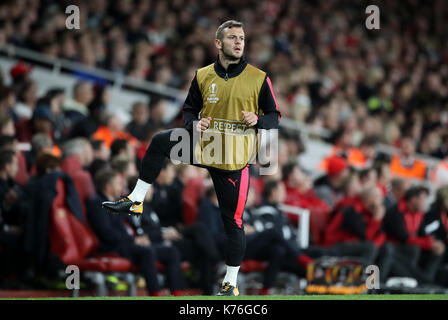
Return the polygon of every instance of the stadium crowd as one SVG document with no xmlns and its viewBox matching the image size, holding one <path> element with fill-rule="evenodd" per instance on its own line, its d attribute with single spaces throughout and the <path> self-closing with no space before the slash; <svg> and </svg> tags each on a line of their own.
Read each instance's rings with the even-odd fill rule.
<svg viewBox="0 0 448 320">
<path fill-rule="evenodd" d="M 366 265 L 379 264 L 382 282 L 394 276 L 415 278 L 421 284 L 435 284 L 448 287 L 447 259 L 448 205 L 448 48 L 443 36 L 448 31 L 443 19 L 448 9 L 444 1 L 381 3 L 381 29 L 376 31 L 364 29 L 365 5 L 356 1 L 127 1 L 69 1 L 80 6 L 81 30 L 67 30 L 65 26 L 64 1 L 16 1 L 0 3 L 0 44 L 8 43 L 93 67 L 103 68 L 139 79 L 187 90 L 196 69 L 212 62 L 215 56 L 212 39 L 218 24 L 231 16 L 245 23 L 247 60 L 270 74 L 282 115 L 331 131 L 332 152 L 315 168 L 325 173 L 316 178 L 300 166 L 297 160 L 305 147 L 297 134 L 284 129 L 280 131 L 278 170 L 275 175 L 259 175 L 259 165 L 250 166 L 251 186 L 244 215 L 247 240 L 246 258 L 268 262 L 263 274 L 263 293 L 268 294 L 279 272 L 285 271 L 304 277 L 308 264 L 323 256 L 356 257 Z M 133 188 L 141 159 L 154 134 L 162 129 L 182 125 L 181 113 L 169 123 L 164 122 L 165 100 L 154 95 L 131 106 L 131 122 L 126 124 L 117 116 L 106 112 L 109 98 L 107 86 L 79 79 L 70 95 L 60 88 L 52 88 L 40 97 L 30 65 L 20 62 L 8 71 L 12 81 L 8 83 L 0 77 L 0 288 L 38 286 L 35 280 L 41 276 L 51 277 L 65 264 L 71 247 L 62 248 L 54 242 L 58 233 L 56 218 L 48 213 L 56 200 L 57 181 L 63 181 L 65 189 L 64 199 L 78 229 L 96 239 L 97 244 L 78 254 L 83 257 L 111 254 L 126 258 L 144 278 L 148 294 L 157 295 L 162 290 L 156 274 L 163 271 L 167 277 L 166 286 L 175 296 L 187 287 L 198 286 L 206 294 L 212 294 L 223 255 L 224 234 L 215 194 L 206 170 L 192 166 L 174 165 L 168 161 L 148 194 L 142 219 L 109 215 L 101 209 L 101 201 L 119 198 Z M 297 216 L 279 209 L 281 202 L 310 210 L 311 246 L 305 250 L 297 246 Z M 379 142 L 397 147 L 397 153 L 390 158 L 380 153 L 376 147 Z M 415 157 L 416 152 L 441 159 L 434 168 Z M 31 143 L 30 151 L 20 150 L 19 143 Z M 192 273 L 187 276 L 182 262 L 188 262 Z M 435 192 L 434 202 L 427 204 L 429 192 Z M 429 180 L 435 190 L 428 190 L 422 183 Z"/>
</svg>

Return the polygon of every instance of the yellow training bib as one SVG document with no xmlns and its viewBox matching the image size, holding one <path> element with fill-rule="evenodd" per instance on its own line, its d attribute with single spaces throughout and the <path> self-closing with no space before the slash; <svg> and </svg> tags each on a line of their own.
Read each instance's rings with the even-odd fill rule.
<svg viewBox="0 0 448 320">
<path fill-rule="evenodd" d="M 200 142 L 195 145 L 194 152 L 196 160 L 201 164 L 225 170 L 237 170 L 243 168 L 256 157 L 258 149 L 258 141 L 255 127 L 249 127 L 244 123 L 242 111 L 252 112 L 256 114 L 261 115 L 258 104 L 258 97 L 265 78 L 266 73 L 248 63 L 242 73 L 235 77 L 226 80 L 217 75 L 213 64 L 197 70 L 197 81 L 202 94 L 203 106 L 199 118 L 212 118 L 209 128 L 203 133 L 197 133 L 200 137 Z"/>
</svg>

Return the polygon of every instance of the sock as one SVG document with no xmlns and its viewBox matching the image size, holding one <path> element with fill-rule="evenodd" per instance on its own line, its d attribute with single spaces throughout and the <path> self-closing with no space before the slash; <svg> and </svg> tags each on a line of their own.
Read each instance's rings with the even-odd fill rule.
<svg viewBox="0 0 448 320">
<path fill-rule="evenodd" d="M 138 179 L 137 183 L 132 192 L 128 196 L 129 199 L 134 202 L 143 202 L 147 192 L 149 189 L 151 185 L 152 184 L 147 183 L 142 180 Z"/>
<path fill-rule="evenodd" d="M 236 287 L 237 283 L 237 277 L 240 266 L 230 266 L 226 265 L 227 269 L 226 275 L 225 276 L 223 280 L 223 285 L 225 282 L 229 282 L 231 286 L 232 286 Z"/>
</svg>

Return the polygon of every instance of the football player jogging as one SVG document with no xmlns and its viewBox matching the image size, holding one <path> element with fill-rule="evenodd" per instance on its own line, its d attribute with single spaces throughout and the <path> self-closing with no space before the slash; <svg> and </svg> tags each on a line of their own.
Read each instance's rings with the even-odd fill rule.
<svg viewBox="0 0 448 320">
<path fill-rule="evenodd" d="M 251 155 L 257 152 L 258 141 L 256 137 L 257 129 L 277 129 L 281 115 L 278 108 L 271 82 L 266 73 L 248 63 L 243 56 L 245 41 L 243 23 L 231 20 L 219 26 L 216 32 L 215 45 L 219 52 L 215 62 L 196 71 L 183 107 L 184 128 L 178 128 L 162 131 L 154 136 L 143 158 L 138 181 L 134 189 L 129 195 L 114 202 L 104 202 L 102 207 L 114 213 L 125 213 L 138 216 L 143 214 L 143 202 L 147 192 L 159 174 L 166 159 L 177 160 L 205 168 L 209 171 L 216 191 L 227 240 L 225 261 L 227 270 L 218 295 L 233 296 L 239 295 L 237 284 L 237 275 L 244 256 L 246 244 L 242 220 L 242 216 L 246 202 L 249 184 L 249 164 Z M 182 156 L 177 152 L 178 138 L 185 138 L 187 132 L 188 147 L 181 149 Z M 221 154 L 216 147 L 210 156 L 204 155 L 211 144 L 221 146 Z M 220 156 L 224 157 L 223 161 L 216 161 Z"/>
</svg>

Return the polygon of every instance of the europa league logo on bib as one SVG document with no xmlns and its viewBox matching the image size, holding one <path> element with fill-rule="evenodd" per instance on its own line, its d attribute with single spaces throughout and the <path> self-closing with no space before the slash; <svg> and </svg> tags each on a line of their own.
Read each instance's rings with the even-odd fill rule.
<svg viewBox="0 0 448 320">
<path fill-rule="evenodd" d="M 219 99 L 216 95 L 216 94 L 218 91 L 218 87 L 216 83 L 212 83 L 209 88 L 209 92 L 210 94 L 207 99 L 208 102 L 211 103 L 216 103 L 220 100 Z"/>
</svg>

